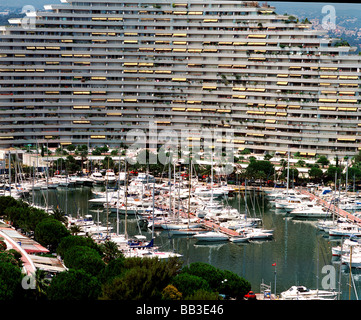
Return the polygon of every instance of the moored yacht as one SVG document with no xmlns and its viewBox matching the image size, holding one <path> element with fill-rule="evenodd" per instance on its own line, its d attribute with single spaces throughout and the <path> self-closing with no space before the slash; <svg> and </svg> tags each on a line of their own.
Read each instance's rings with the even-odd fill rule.
<svg viewBox="0 0 361 320">
<path fill-rule="evenodd" d="M 314 203 L 309 203 L 309 204 L 298 207 L 290 212 L 290 215 L 295 217 L 310 218 L 322 218 L 331 217 L 332 215 L 331 211 L 327 210 L 326 208 L 321 205 L 317 205 Z"/>
<path fill-rule="evenodd" d="M 343 223 L 338 225 L 336 226 L 338 227 L 330 229 L 328 232 L 330 236 L 340 237 L 341 236 L 361 236 L 361 228 L 351 223 Z"/>
<path fill-rule="evenodd" d="M 91 178 L 94 182 L 94 183 L 98 184 L 102 184 L 104 183 L 104 179 L 103 175 L 100 172 L 96 171 L 91 174 Z"/>
<path fill-rule="evenodd" d="M 215 241 L 213 242 L 220 241 L 228 241 L 229 237 L 226 235 L 220 232 L 213 231 L 209 231 L 209 232 L 200 233 L 193 236 L 193 238 L 194 238 L 200 241 Z"/>
<path fill-rule="evenodd" d="M 313 289 L 314 290 L 306 288 L 308 287 L 302 286 L 292 286 L 292 287 L 287 290 L 288 291 L 281 292 L 280 296 L 280 300 L 311 300 L 330 299 L 335 300 L 337 297 L 338 292 L 332 291 Z"/>
<path fill-rule="evenodd" d="M 114 171 L 111 169 L 107 169 L 105 175 L 104 180 L 108 183 L 110 184 L 115 183 L 116 179 L 116 177 Z"/>
</svg>

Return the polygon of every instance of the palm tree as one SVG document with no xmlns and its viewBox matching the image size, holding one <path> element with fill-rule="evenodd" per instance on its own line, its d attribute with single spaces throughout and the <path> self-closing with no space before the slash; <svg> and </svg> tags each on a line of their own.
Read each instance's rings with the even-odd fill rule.
<svg viewBox="0 0 361 320">
<path fill-rule="evenodd" d="M 101 249 L 104 255 L 104 261 L 107 263 L 113 260 L 122 256 L 122 254 L 117 245 L 115 242 L 108 240 L 101 244 Z"/>
<path fill-rule="evenodd" d="M 74 225 L 70 227 L 70 231 L 71 235 L 76 235 L 81 232 L 81 230 L 79 226 L 75 225 Z"/>
<path fill-rule="evenodd" d="M 68 221 L 66 215 L 64 211 L 58 207 L 53 210 L 53 217 L 57 220 L 65 224 Z"/>
<path fill-rule="evenodd" d="M 35 292 L 36 300 L 47 297 L 46 296 L 46 290 L 50 283 L 50 280 L 45 277 L 46 276 L 46 272 L 44 270 L 38 269 L 35 272 L 35 278 L 36 290 Z"/>
</svg>

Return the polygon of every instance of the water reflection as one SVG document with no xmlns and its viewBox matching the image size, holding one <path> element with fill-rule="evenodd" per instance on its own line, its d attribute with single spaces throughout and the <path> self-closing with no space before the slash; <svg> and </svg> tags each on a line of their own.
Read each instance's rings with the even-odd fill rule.
<svg viewBox="0 0 361 320">
<path fill-rule="evenodd" d="M 323 266 L 330 265 L 334 267 L 336 278 L 336 290 L 341 279 L 342 299 L 356 299 L 354 291 L 349 289 L 348 283 L 352 282 L 356 288 L 357 292 L 361 293 L 361 271 L 357 269 L 352 270 L 352 278 L 347 267 L 341 265 L 341 278 L 339 260 L 332 257 L 331 247 L 340 244 L 340 239 L 332 239 L 316 228 L 316 221 L 298 220 L 288 217 L 285 213 L 271 208 L 264 199 L 264 197 L 254 196 L 248 204 L 251 214 L 263 218 L 263 227 L 274 230 L 274 236 L 272 240 L 264 241 L 253 241 L 249 243 L 235 243 L 227 242 L 210 244 L 197 242 L 194 238 L 183 236 L 171 236 L 166 232 L 156 232 L 155 244 L 163 250 L 173 250 L 183 255 L 183 259 L 185 264 L 199 261 L 209 263 L 216 267 L 234 272 L 248 280 L 252 285 L 253 290 L 258 292 L 262 282 L 272 285 L 272 293 L 274 288 L 275 274 L 275 267 L 271 265 L 276 263 L 277 271 L 277 293 L 286 290 L 293 285 L 303 285 L 310 288 L 322 288 L 322 280 L 325 275 L 321 273 Z M 95 220 L 99 211 L 99 220 L 105 224 L 107 219 L 116 231 L 117 219 L 115 215 L 107 215 L 105 210 L 99 210 L 90 206 L 88 201 L 94 197 L 89 186 L 81 188 L 50 190 L 46 196 L 44 191 L 37 191 L 35 197 L 35 203 L 45 205 L 45 200 L 49 197 L 49 204 L 57 206 L 72 215 L 80 215 L 91 214 Z M 141 230 L 136 219 L 128 217 L 127 222 L 127 231 L 130 236 L 142 232 L 149 240 L 151 236 L 151 230 Z M 237 196 L 227 202 L 244 213 L 244 203 L 241 197 Z M 120 217 L 119 229 L 122 234 L 125 230 L 125 221 L 124 216 Z"/>
</svg>

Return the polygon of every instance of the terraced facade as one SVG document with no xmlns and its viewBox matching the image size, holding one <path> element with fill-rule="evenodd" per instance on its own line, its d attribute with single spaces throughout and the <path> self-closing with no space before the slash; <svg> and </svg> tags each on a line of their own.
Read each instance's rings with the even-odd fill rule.
<svg viewBox="0 0 361 320">
<path fill-rule="evenodd" d="M 284 153 L 288 150 L 306 155 L 324 154 L 330 156 L 353 155 L 360 148 L 361 118 L 359 89 L 361 58 L 353 53 L 351 47 L 334 46 L 335 40 L 327 38 L 327 31 L 313 31 L 310 24 L 277 13 L 275 8 L 253 2 L 235 1 L 167 1 L 63 0 L 61 4 L 47 5 L 44 11 L 29 14 L 28 19 L 34 19 L 34 26 L 27 29 L 22 19 L 12 19 L 10 27 L 0 27 L 0 147 L 17 146 L 46 142 L 53 147 L 70 144 L 108 145 L 114 148 L 125 142 L 128 130 L 137 128 L 145 131 L 149 139 L 156 133 L 148 128 L 180 130 L 188 129 L 232 131 L 233 135 L 231 142 L 236 150 L 249 149 L 256 153 Z M 188 138 L 202 141 L 203 137 L 194 135 Z"/>
</svg>

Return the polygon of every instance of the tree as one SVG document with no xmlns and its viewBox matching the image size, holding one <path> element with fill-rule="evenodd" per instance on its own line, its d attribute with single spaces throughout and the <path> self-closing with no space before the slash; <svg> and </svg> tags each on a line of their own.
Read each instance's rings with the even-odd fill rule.
<svg viewBox="0 0 361 320">
<path fill-rule="evenodd" d="M 100 254 L 96 250 L 86 246 L 74 246 L 66 251 L 64 257 L 64 263 L 67 268 L 71 268 L 79 270 L 82 269 L 87 273 L 95 276 L 101 273 L 105 266 Z"/>
<path fill-rule="evenodd" d="M 52 213 L 53 218 L 63 223 L 66 223 L 68 221 L 64 211 L 58 207 L 53 210 L 53 215 Z"/>
<path fill-rule="evenodd" d="M 73 225 L 69 228 L 71 235 L 76 235 L 82 231 L 80 227 L 77 225 Z"/>
<path fill-rule="evenodd" d="M 20 253 L 14 249 L 11 249 L 6 251 L 0 252 L 0 261 L 3 262 L 7 262 L 12 264 L 17 267 L 21 268 L 23 264 L 23 263 L 21 259 L 22 256 L 21 253 Z"/>
<path fill-rule="evenodd" d="M 177 290 L 177 288 L 172 285 L 169 285 L 163 289 L 162 294 L 162 300 L 181 300 L 182 298 L 182 293 Z"/>
<path fill-rule="evenodd" d="M 299 175 L 299 171 L 295 168 L 290 168 L 289 171 L 289 178 L 291 182 L 293 179 L 297 181 Z M 286 179 L 287 177 L 287 169 L 284 169 L 281 174 L 280 179 Z"/>
<path fill-rule="evenodd" d="M 206 280 L 201 277 L 185 272 L 186 273 L 181 273 L 174 277 L 172 281 L 172 285 L 179 290 L 184 298 L 188 297 L 192 295 L 198 290 L 200 289 L 211 292 L 212 291 L 209 284 L 208 284 Z"/>
<path fill-rule="evenodd" d="M 21 289 L 21 285 L 22 275 L 20 268 L 12 263 L 11 262 L 0 259 L 0 301 L 7 300 L 15 300 L 18 294 Z"/>
<path fill-rule="evenodd" d="M 103 168 L 103 169 L 107 169 L 112 168 L 114 167 L 114 163 L 113 159 L 109 156 L 105 156 L 103 160 L 102 159 L 101 164 Z"/>
<path fill-rule="evenodd" d="M 101 151 L 98 147 L 92 150 L 92 155 L 101 155 L 102 152 Z"/>
<path fill-rule="evenodd" d="M 267 154 L 264 155 L 264 160 L 268 161 L 274 157 L 272 155 L 267 153 Z"/>
<path fill-rule="evenodd" d="M 161 294 L 157 294 L 157 289 L 154 285 L 152 281 L 152 274 L 151 270 L 145 268 L 141 268 L 133 268 L 129 270 L 125 273 L 123 277 L 116 277 L 108 283 L 103 286 L 103 294 L 102 299 L 107 300 L 150 300 L 159 299 L 161 296 Z M 160 289 L 163 290 L 164 287 Z"/>
<path fill-rule="evenodd" d="M 64 271 L 55 276 L 52 280 L 51 284 L 47 290 L 47 295 L 49 300 L 65 300 L 69 301 L 80 300 L 96 300 L 99 296 L 101 292 L 101 285 L 99 281 L 96 277 L 91 275 L 87 273 L 83 270 L 73 270 Z"/>
<path fill-rule="evenodd" d="M 334 181 L 336 173 L 337 173 L 337 177 L 340 178 L 341 176 L 341 171 L 342 171 L 340 167 L 335 167 L 337 166 L 330 165 L 326 171 L 325 173 L 326 179 L 330 181 Z"/>
<path fill-rule="evenodd" d="M 102 253 L 101 249 L 99 248 L 98 244 L 96 244 L 92 238 L 88 237 L 79 236 L 73 235 L 69 235 L 69 236 L 62 238 L 57 248 L 57 254 L 63 259 L 64 259 L 65 253 L 70 249 L 75 246 L 86 246 L 91 248 L 95 250 L 101 255 Z"/>
<path fill-rule="evenodd" d="M 0 199 L 0 216 L 3 216 L 5 213 L 5 209 L 11 207 L 20 207 L 24 206 L 24 203 L 13 198 L 14 197 L 6 196 L 1 196 Z"/>
<path fill-rule="evenodd" d="M 74 173 L 80 170 L 81 167 L 80 166 L 76 161 L 74 157 L 72 155 L 68 155 L 70 156 L 67 156 L 65 164 L 66 164 L 66 169 L 68 173 Z"/>
<path fill-rule="evenodd" d="M 66 149 L 69 151 L 74 151 L 76 148 L 76 146 L 71 144 L 71 145 L 66 146 Z"/>
<path fill-rule="evenodd" d="M 235 298 L 241 299 L 251 288 L 250 283 L 241 277 L 234 273 L 230 271 L 226 270 L 222 270 L 208 264 L 200 262 L 196 262 L 191 264 L 190 266 L 182 269 L 182 273 L 188 273 L 201 278 L 204 279 L 209 286 L 211 290 L 210 291 L 222 293 Z M 203 287 L 202 290 L 206 290 L 208 289 Z M 196 290 L 192 293 L 196 295 Z M 181 292 L 183 291 L 177 287 Z"/>
<path fill-rule="evenodd" d="M 329 165 L 330 161 L 329 160 L 326 156 L 322 155 L 321 155 L 317 161 L 315 162 L 321 164 L 323 168 L 325 165 Z"/>
<path fill-rule="evenodd" d="M 355 166 L 353 166 L 348 168 L 348 173 L 349 177 L 353 178 L 354 176 L 356 181 L 361 179 L 361 169 Z"/>
<path fill-rule="evenodd" d="M 310 178 L 314 180 L 318 181 L 322 178 L 323 174 L 323 173 L 322 169 L 321 169 L 317 167 L 312 167 L 308 172 Z"/>
<path fill-rule="evenodd" d="M 223 277 L 224 279 L 220 287 L 220 293 L 224 294 L 227 296 L 238 299 L 243 299 L 244 295 L 251 290 L 251 284 L 243 278 L 232 272 L 228 270 L 223 270 Z"/>
<path fill-rule="evenodd" d="M 205 280 L 209 285 L 212 290 L 218 290 L 223 280 L 224 280 L 223 275 L 221 271 L 215 267 L 209 264 L 200 262 L 191 263 L 189 267 L 187 266 L 182 269 L 182 273 L 187 273 L 192 275 L 197 276 Z"/>
<path fill-rule="evenodd" d="M 125 258 L 123 256 L 112 260 L 106 265 L 101 275 L 99 276 L 103 284 L 112 280 L 116 277 L 121 277 L 126 270 L 124 263 Z"/>
<path fill-rule="evenodd" d="M 103 286 L 103 294 L 102 299 L 109 300 L 154 300 L 161 299 L 163 289 L 169 284 L 171 279 L 177 274 L 181 265 L 180 261 L 178 259 L 172 258 L 165 261 L 154 258 L 126 258 L 124 262 L 125 271 L 121 277 L 115 277 Z"/>
<path fill-rule="evenodd" d="M 6 250 L 7 248 L 6 242 L 5 244 L 3 237 L 2 239 L 0 236 L 0 252 L 2 252 Z"/>
<path fill-rule="evenodd" d="M 51 280 L 46 277 L 46 271 L 45 271 L 41 269 L 36 269 L 35 274 L 35 286 L 34 290 L 26 290 L 25 295 L 25 299 L 45 300 L 47 297 L 47 289 L 51 281 Z"/>
<path fill-rule="evenodd" d="M 78 154 L 81 158 L 81 169 L 83 172 L 83 164 L 85 160 L 86 162 L 88 155 L 88 149 L 87 145 L 82 145 L 77 147 L 77 156 Z"/>
<path fill-rule="evenodd" d="M 246 169 L 246 177 L 249 178 L 262 179 L 266 179 L 274 173 L 274 166 L 270 161 L 262 160 L 251 160 L 247 168 Z"/>
<path fill-rule="evenodd" d="M 196 301 L 203 300 L 220 300 L 220 294 L 219 296 L 218 292 L 212 292 L 202 289 L 200 289 L 196 291 L 191 295 L 185 298 L 185 300 L 198 300 Z"/>
<path fill-rule="evenodd" d="M 104 261 L 107 263 L 113 260 L 123 256 L 123 255 L 119 249 L 118 250 L 118 246 L 115 242 L 108 240 L 106 241 L 100 245 L 100 247 L 104 255 Z"/>
<path fill-rule="evenodd" d="M 357 164 L 361 163 L 361 151 L 359 151 L 353 158 L 355 164 Z"/>
<path fill-rule="evenodd" d="M 296 164 L 301 167 L 304 167 L 306 163 L 304 160 L 298 160 L 298 162 Z"/>
<path fill-rule="evenodd" d="M 55 252 L 55 251 L 59 244 L 62 239 L 63 238 L 69 235 L 69 232 L 63 224 L 59 221 L 58 221 L 53 218 L 43 219 L 36 227 L 35 230 L 35 237 L 38 242 L 44 246 L 49 248 L 50 252 Z"/>
</svg>

